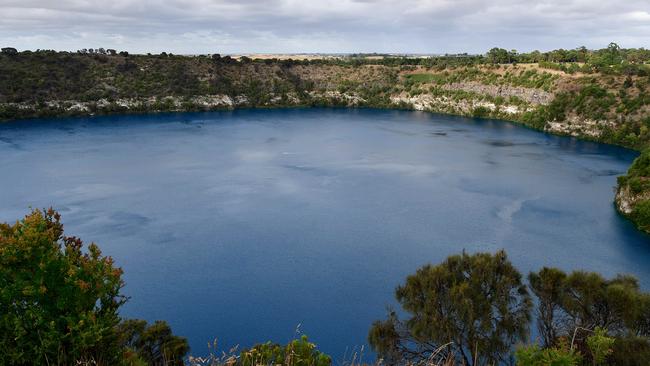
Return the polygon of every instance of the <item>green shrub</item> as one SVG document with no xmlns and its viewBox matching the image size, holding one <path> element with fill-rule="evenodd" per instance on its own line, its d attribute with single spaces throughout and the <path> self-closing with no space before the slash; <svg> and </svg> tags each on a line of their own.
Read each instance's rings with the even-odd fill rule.
<svg viewBox="0 0 650 366">
<path fill-rule="evenodd" d="M 480 118 L 484 118 L 489 116 L 491 112 L 492 111 L 488 108 L 483 106 L 478 106 L 473 109 L 472 114 L 475 117 Z"/>
<path fill-rule="evenodd" d="M 120 292 L 123 285 L 121 269 L 115 267 L 111 258 L 102 256 L 98 247 L 92 243 L 84 252 L 82 240 L 65 236 L 59 214 L 50 210 L 34 210 L 22 220 L 10 225 L 5 223 L 0 225 L 0 365 L 72 365 L 83 364 L 103 366 L 183 365 L 183 358 L 189 349 L 186 339 L 174 336 L 166 322 L 157 322 L 150 326 L 141 320 L 127 320 L 120 322 L 117 309 L 127 300 Z"/>
<path fill-rule="evenodd" d="M 646 231 L 650 231 L 650 200 L 642 200 L 635 204 L 632 212 L 631 217 L 639 228 Z"/>
<path fill-rule="evenodd" d="M 0 223 L 0 318 L 0 364 L 24 365 L 31 364 L 72 364 L 76 362 L 93 360 L 101 364 L 118 364 L 122 358 L 122 352 L 114 327 L 119 323 L 118 308 L 127 300 L 120 293 L 123 283 L 121 277 L 122 271 L 114 266 L 111 257 L 103 257 L 97 245 L 91 244 L 85 252 L 79 238 L 64 236 L 59 214 L 51 209 L 46 211 L 34 210 L 22 220 L 12 225 Z"/>
<path fill-rule="evenodd" d="M 580 354 L 568 348 L 565 343 L 559 347 L 542 349 L 537 345 L 522 346 L 518 348 L 515 353 L 516 363 L 517 366 L 577 366 L 581 364 L 582 358 Z"/>
<path fill-rule="evenodd" d="M 308 341 L 308 337 L 304 335 L 299 339 L 295 339 L 284 346 L 274 343 L 269 342 L 256 345 L 249 349 L 242 351 L 238 360 L 237 364 L 241 366 L 275 365 L 290 366 L 331 366 L 331 357 L 317 350 L 316 345 Z"/>
<path fill-rule="evenodd" d="M 170 326 L 164 321 L 156 321 L 153 325 L 148 325 L 146 321 L 142 320 L 131 319 L 123 321 L 119 324 L 116 330 L 120 340 L 120 343 L 127 351 L 135 354 L 137 360 L 146 364 L 151 365 L 180 366 L 184 365 L 183 358 L 189 351 L 189 347 L 187 339 L 173 335 Z"/>
<path fill-rule="evenodd" d="M 612 346 L 614 345 L 615 339 L 608 336 L 606 330 L 602 328 L 596 328 L 593 335 L 587 338 L 586 342 L 589 349 L 591 353 L 592 363 L 595 366 L 604 364 L 605 360 L 612 352 Z"/>
<path fill-rule="evenodd" d="M 644 337 L 620 337 L 615 339 L 612 350 L 612 352 L 608 359 L 609 365 L 616 366 L 646 366 L 650 357 L 650 341 Z"/>
<path fill-rule="evenodd" d="M 649 149 L 642 152 L 640 156 L 636 158 L 631 166 L 628 171 L 628 176 L 639 177 L 650 177 L 650 149 Z"/>
<path fill-rule="evenodd" d="M 638 194 L 642 193 L 647 190 L 650 189 L 650 179 L 643 177 L 632 177 L 628 179 L 623 179 L 628 185 L 633 194 Z"/>
</svg>

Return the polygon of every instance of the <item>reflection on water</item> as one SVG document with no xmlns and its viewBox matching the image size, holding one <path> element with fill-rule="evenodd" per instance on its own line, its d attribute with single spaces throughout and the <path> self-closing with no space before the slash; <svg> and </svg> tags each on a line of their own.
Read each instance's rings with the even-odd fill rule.
<svg viewBox="0 0 650 366">
<path fill-rule="evenodd" d="M 4 174 L 0 184 L 0 221 L 14 221 L 30 207 L 53 206 L 61 211 L 68 233 L 96 242 L 125 269 L 126 291 L 132 298 L 123 311 L 125 316 L 168 320 L 178 333 L 189 337 L 195 353 L 201 354 L 207 341 L 218 337 L 223 347 L 267 340 L 287 341 L 298 323 L 327 352 L 340 358 L 347 348 L 364 344 L 371 321 L 383 317 L 386 305 L 392 303 L 393 288 L 421 264 L 440 261 L 453 252 L 505 249 L 524 273 L 546 265 L 597 270 L 609 275 L 623 272 L 637 275 L 645 288 L 650 287 L 650 242 L 614 212 L 612 201 L 616 176 L 623 173 L 636 155 L 625 149 L 547 135 L 503 122 L 394 111 L 313 109 L 150 115 L 17 122 L 0 125 L 0 165 Z"/>
</svg>

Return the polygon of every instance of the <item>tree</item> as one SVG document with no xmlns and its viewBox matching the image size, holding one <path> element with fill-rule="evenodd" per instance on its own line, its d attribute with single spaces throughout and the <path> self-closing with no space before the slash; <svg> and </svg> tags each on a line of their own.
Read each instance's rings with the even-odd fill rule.
<svg viewBox="0 0 650 366">
<path fill-rule="evenodd" d="M 494 254 L 482 253 L 470 255 L 464 252 L 460 255 L 452 256 L 437 266 L 426 265 L 407 278 L 406 283 L 396 289 L 396 297 L 402 307 L 410 316 L 405 322 L 400 321 L 394 312 L 390 314 L 387 320 L 374 322 L 369 333 L 369 342 L 378 355 L 386 359 L 416 362 L 425 360 L 436 352 L 457 357 L 467 365 L 479 365 L 499 363 L 509 360 L 512 345 L 525 340 L 528 334 L 532 302 L 526 287 L 522 282 L 521 275 L 509 261 L 504 250 Z"/>
<path fill-rule="evenodd" d="M 620 46 L 612 41 L 607 48 L 596 51 L 594 55 L 589 59 L 590 63 L 594 64 L 595 66 L 600 68 L 601 72 L 606 66 L 619 65 L 623 61 L 622 52 Z"/>
<path fill-rule="evenodd" d="M 576 271 L 566 277 L 562 307 L 568 318 L 568 331 L 573 331 L 574 328 L 579 327 L 590 329 L 601 327 L 614 334 L 624 334 L 634 327 L 640 319 L 641 309 L 639 285 L 637 280 L 630 276 L 618 276 L 610 280 L 604 279 L 599 273 Z"/>
<path fill-rule="evenodd" d="M 539 333 L 542 338 L 543 346 L 547 348 L 555 346 L 558 338 L 558 330 L 561 325 L 561 302 L 564 295 L 564 282 L 566 278 L 566 274 L 558 269 L 545 267 L 538 273 L 529 273 L 529 279 L 530 287 L 532 291 L 539 300 L 536 312 L 537 324 L 537 328 Z"/>
<path fill-rule="evenodd" d="M 611 358 L 619 360 L 630 358 L 624 353 L 627 348 L 638 349 L 640 354 L 650 350 L 647 337 L 650 336 L 650 294 L 641 292 L 636 277 L 618 275 L 612 279 L 605 279 L 599 273 L 575 271 L 567 275 L 559 269 L 544 268 L 540 271 L 529 275 L 530 287 L 539 300 L 538 314 L 538 328 L 545 347 L 554 347 L 558 341 L 569 339 L 573 348 L 579 350 L 597 364 L 602 362 L 609 350 L 614 349 Z M 612 338 L 618 343 L 612 348 Z"/>
<path fill-rule="evenodd" d="M 136 364 L 133 360 L 142 360 L 153 366 L 163 365 L 170 366 L 183 365 L 182 359 L 189 349 L 186 339 L 173 335 L 166 322 L 156 322 L 150 326 L 143 320 L 127 320 L 120 322 L 118 309 L 127 299 L 119 293 L 123 285 L 121 269 L 115 267 L 111 258 L 102 256 L 98 247 L 91 243 L 84 252 L 82 240 L 65 236 L 59 214 L 50 210 L 34 210 L 22 220 L 12 225 L 0 223 L 0 365 L 65 365 L 84 364 L 109 365 Z"/>
<path fill-rule="evenodd" d="M 151 366 L 180 366 L 184 365 L 183 358 L 189 351 L 189 347 L 187 339 L 173 335 L 170 327 L 165 321 L 156 321 L 153 325 L 148 325 L 146 321 L 142 320 L 131 319 L 124 321 L 118 325 L 117 332 L 120 337 L 120 343 L 128 350 L 132 351 L 142 360 Z"/>
<path fill-rule="evenodd" d="M 496 48 L 493 48 L 487 52 L 487 56 L 488 62 L 495 64 L 510 63 L 512 55 L 505 49 L 494 47 Z"/>
<path fill-rule="evenodd" d="M 508 54 L 508 62 L 511 63 L 515 63 L 518 61 L 519 55 L 516 49 L 512 49 Z"/>
<path fill-rule="evenodd" d="M 609 57 L 610 64 L 620 63 L 621 59 L 620 54 L 621 50 L 620 46 L 616 43 L 612 42 L 608 45 L 607 49 L 607 53 Z"/>
<path fill-rule="evenodd" d="M 102 256 L 101 252 L 95 244 L 88 245 L 88 251 L 83 251 L 83 242 L 78 238 L 65 236 L 59 214 L 51 210 L 34 210 L 22 220 L 12 225 L 0 223 L 0 310 L 0 364 L 72 364 L 79 361 L 93 360 L 103 364 L 117 364 L 122 355 L 114 329 L 119 321 L 117 310 L 127 299 L 119 293 L 123 285 L 121 269 L 115 267 L 111 258 Z"/>
</svg>

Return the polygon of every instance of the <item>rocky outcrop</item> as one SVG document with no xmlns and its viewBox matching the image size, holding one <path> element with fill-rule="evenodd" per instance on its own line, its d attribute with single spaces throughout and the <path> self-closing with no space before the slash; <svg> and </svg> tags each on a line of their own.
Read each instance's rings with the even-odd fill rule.
<svg viewBox="0 0 650 366">
<path fill-rule="evenodd" d="M 233 97 L 226 95 L 203 95 L 186 97 L 172 96 L 137 98 L 100 99 L 96 101 L 52 100 L 42 104 L 32 103 L 0 103 L 0 109 L 6 109 L 10 108 L 24 111 L 28 113 L 37 114 L 46 111 L 53 115 L 90 115 L 98 113 L 127 112 L 131 111 L 138 112 L 144 111 L 149 112 L 198 110 L 214 110 L 253 106 L 268 107 L 293 106 L 306 105 L 313 102 L 324 104 L 342 105 L 351 107 L 364 105 L 367 101 L 354 93 L 343 93 L 336 91 L 328 91 L 324 92 L 310 92 L 306 98 L 301 98 L 295 93 L 286 93 L 282 95 L 271 95 L 264 102 L 252 103 L 247 95 L 240 95 Z"/>
<path fill-rule="evenodd" d="M 231 108 L 247 104 L 249 100 L 244 96 L 240 96 L 233 98 L 226 95 L 207 95 L 203 96 L 181 97 L 173 96 L 138 98 L 120 98 L 112 100 L 104 99 L 92 101 L 54 100 L 43 103 L 47 109 L 53 111 L 67 112 L 73 114 L 91 114 L 94 112 L 107 112 L 119 110 L 149 110 L 153 111 L 161 109 L 168 110 L 182 110 L 184 105 L 190 104 L 195 107 L 208 109 Z M 16 108 L 22 110 L 35 110 L 42 109 L 42 106 L 32 103 L 3 103 L 0 107 L 9 108 Z"/>
<path fill-rule="evenodd" d="M 528 107 L 505 104 L 498 105 L 492 102 L 478 99 L 457 99 L 446 96 L 440 96 L 429 94 L 422 94 L 411 96 L 404 94 L 393 96 L 390 99 L 393 104 L 399 106 L 407 105 L 416 110 L 465 115 L 472 115 L 476 108 L 480 107 L 496 113 L 515 116 L 528 110 Z"/>
<path fill-rule="evenodd" d="M 601 120 L 599 121 L 582 118 L 575 116 L 571 116 L 562 121 L 549 121 L 545 127 L 545 131 L 551 133 L 567 135 L 578 137 L 583 137 L 596 138 L 601 137 L 604 129 L 609 128 L 613 128 L 616 126 L 614 122 Z"/>
<path fill-rule="evenodd" d="M 545 105 L 550 103 L 553 98 L 553 94 L 539 89 L 521 87 L 506 85 L 498 85 L 484 84 L 476 82 L 458 82 L 442 85 L 441 88 L 447 90 L 460 90 L 495 97 L 502 97 L 506 99 L 510 97 L 516 97 L 529 103 L 537 105 Z"/>
<path fill-rule="evenodd" d="M 359 106 L 365 104 L 366 100 L 355 93 L 343 93 L 339 91 L 331 91 L 319 92 L 313 91 L 308 93 L 312 99 L 320 100 L 318 99 L 332 100 L 338 102 L 335 104 L 343 104 L 349 106 Z"/>
<path fill-rule="evenodd" d="M 633 212 L 634 204 L 641 199 L 632 194 L 630 188 L 626 185 L 622 186 L 619 186 L 616 192 L 615 201 L 616 206 L 619 212 L 625 215 L 629 215 Z"/>
</svg>

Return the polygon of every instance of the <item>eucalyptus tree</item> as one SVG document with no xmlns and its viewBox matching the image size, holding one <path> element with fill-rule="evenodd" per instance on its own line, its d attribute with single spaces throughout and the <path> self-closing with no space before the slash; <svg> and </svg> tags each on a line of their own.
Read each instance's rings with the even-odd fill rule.
<svg viewBox="0 0 650 366">
<path fill-rule="evenodd" d="M 396 311 L 391 311 L 386 321 L 375 321 L 369 332 L 369 344 L 386 363 L 394 364 L 425 361 L 433 357 L 453 358 L 466 365 L 480 365 L 495 364 L 510 361 L 513 344 L 525 341 L 528 335 L 531 316 L 532 300 L 519 272 L 508 259 L 504 250 L 494 254 L 485 253 L 453 255 L 438 265 L 425 265 L 407 279 L 405 283 L 396 289 L 396 298 L 408 316 L 405 320 L 400 320 Z"/>
</svg>

